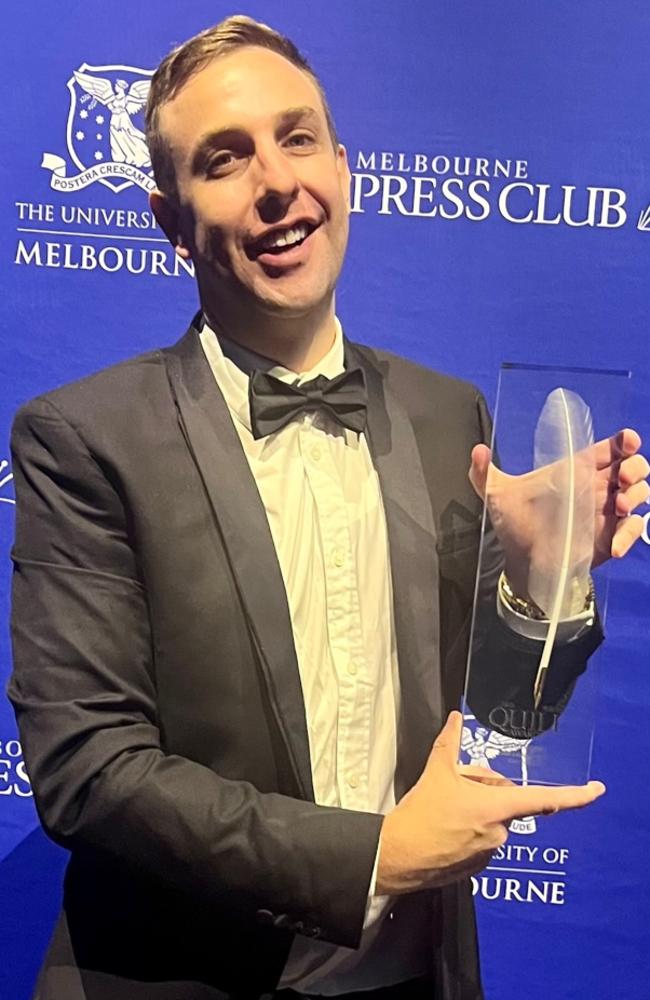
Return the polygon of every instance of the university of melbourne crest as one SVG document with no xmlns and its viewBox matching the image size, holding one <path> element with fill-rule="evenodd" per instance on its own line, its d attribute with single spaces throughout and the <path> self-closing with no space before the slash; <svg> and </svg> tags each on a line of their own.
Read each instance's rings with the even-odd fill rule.
<svg viewBox="0 0 650 1000">
<path fill-rule="evenodd" d="M 80 171 L 76 176 L 68 174 L 68 165 L 62 157 L 52 153 L 44 153 L 41 166 L 51 171 L 51 188 L 65 192 L 79 190 L 97 181 L 117 193 L 135 184 L 148 192 L 155 186 L 152 176 L 150 159 L 145 141 L 143 114 L 153 71 L 122 65 L 92 66 L 83 62 L 67 82 L 70 98 L 66 135 L 69 158 Z"/>
<path fill-rule="evenodd" d="M 518 780 L 524 787 L 529 782 L 527 754 L 530 739 L 514 739 L 480 725 L 472 714 L 464 714 L 461 744 L 461 759 L 463 763 L 491 769 L 491 761 L 503 754 L 512 755 L 513 759 L 519 758 L 520 775 L 511 774 L 512 780 Z M 536 830 L 536 821 L 534 817 L 525 817 L 511 821 L 510 831 L 522 834 L 533 834 Z"/>
</svg>

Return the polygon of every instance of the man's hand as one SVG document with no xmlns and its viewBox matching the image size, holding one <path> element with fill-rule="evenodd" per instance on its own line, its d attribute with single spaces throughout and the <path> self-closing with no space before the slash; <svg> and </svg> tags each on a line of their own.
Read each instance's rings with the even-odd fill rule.
<svg viewBox="0 0 650 1000">
<path fill-rule="evenodd" d="M 509 823 L 514 819 L 537 814 L 550 814 L 587 805 L 604 793 L 604 786 L 599 781 L 576 787 L 518 787 L 498 775 L 480 768 L 459 767 L 457 763 L 463 719 L 459 712 L 452 712 L 436 741 L 420 779 L 388 815 L 382 824 L 376 894 L 400 894 L 450 883 L 485 868 L 493 852 L 507 840 Z"/>
<path fill-rule="evenodd" d="M 476 445 L 472 452 L 469 477 L 478 495 L 487 502 L 492 522 L 502 545 L 506 561 L 506 573 L 517 594 L 526 596 L 528 567 L 534 558 L 533 552 L 536 542 L 544 538 L 544 494 L 548 494 L 553 466 L 547 466 L 523 475 L 510 476 L 491 465 L 491 451 L 486 445 Z M 643 531 L 643 518 L 630 512 L 649 499 L 650 491 L 646 478 L 650 472 L 650 465 L 639 452 L 642 440 L 634 430 L 624 429 L 611 437 L 595 443 L 591 448 L 595 470 L 594 485 L 594 542 L 591 566 L 595 567 L 611 557 L 619 558 L 625 555 Z"/>
</svg>

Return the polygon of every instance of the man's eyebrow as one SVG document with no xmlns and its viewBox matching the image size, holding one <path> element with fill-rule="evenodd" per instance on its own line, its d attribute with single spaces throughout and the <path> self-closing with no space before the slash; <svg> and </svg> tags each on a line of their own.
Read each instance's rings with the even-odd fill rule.
<svg viewBox="0 0 650 1000">
<path fill-rule="evenodd" d="M 315 109 L 309 106 L 301 106 L 287 109 L 278 115 L 278 124 L 281 126 L 295 125 L 300 121 L 307 121 L 315 125 L 320 124 L 321 118 Z"/>
<path fill-rule="evenodd" d="M 241 143 L 243 138 L 248 134 L 244 126 L 232 125 L 223 128 L 209 131 L 203 134 L 199 140 L 191 160 L 193 174 L 198 174 L 205 168 L 208 157 L 216 149 L 228 147 L 237 142 Z M 276 128 L 282 130 L 293 127 L 301 122 L 317 125 L 321 125 L 321 119 L 317 111 L 308 105 L 285 109 L 276 116 Z"/>
</svg>

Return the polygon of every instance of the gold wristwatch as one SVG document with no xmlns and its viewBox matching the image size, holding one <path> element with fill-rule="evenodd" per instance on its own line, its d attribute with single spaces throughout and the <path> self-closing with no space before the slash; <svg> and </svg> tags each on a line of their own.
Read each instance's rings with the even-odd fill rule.
<svg viewBox="0 0 650 1000">
<path fill-rule="evenodd" d="M 547 621 L 548 617 L 542 609 L 530 599 L 519 597 L 513 590 L 504 572 L 499 577 L 498 590 L 499 596 L 502 601 L 511 611 L 528 619 L 538 621 Z M 593 580 L 589 576 L 589 588 L 582 607 L 569 616 L 580 615 L 593 610 L 595 603 L 595 594 Z"/>
</svg>

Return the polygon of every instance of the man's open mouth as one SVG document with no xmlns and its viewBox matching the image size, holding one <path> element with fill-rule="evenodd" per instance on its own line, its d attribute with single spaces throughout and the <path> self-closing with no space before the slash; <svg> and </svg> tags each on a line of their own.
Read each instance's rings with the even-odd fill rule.
<svg viewBox="0 0 650 1000">
<path fill-rule="evenodd" d="M 255 259 L 262 254 L 270 254 L 274 256 L 279 256 L 299 246 L 318 228 L 317 224 L 305 221 L 297 223 L 290 227 L 278 227 L 258 240 L 247 246 L 246 251 L 250 259 Z"/>
</svg>

